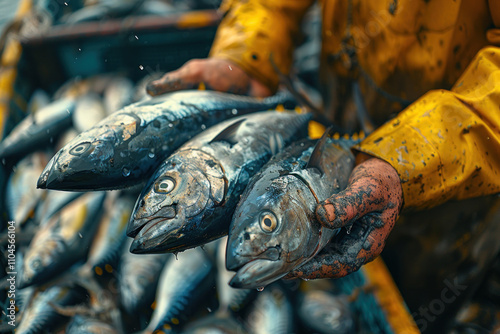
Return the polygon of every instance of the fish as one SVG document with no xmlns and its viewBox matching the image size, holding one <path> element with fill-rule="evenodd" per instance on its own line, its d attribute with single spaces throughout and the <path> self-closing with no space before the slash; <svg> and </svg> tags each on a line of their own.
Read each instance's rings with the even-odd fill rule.
<svg viewBox="0 0 500 334">
<path fill-rule="evenodd" d="M 38 180 L 37 187 L 59 190 L 78 191 L 119 189 L 132 186 L 146 180 L 166 157 L 188 140 L 205 129 L 222 121 L 240 114 L 269 109 L 290 98 L 287 94 L 261 99 L 210 91 L 184 91 L 163 95 L 132 104 L 108 116 L 92 128 L 81 133 L 58 152 L 49 162 Z"/>
<path fill-rule="evenodd" d="M 118 76 L 112 80 L 109 85 L 104 92 L 104 102 L 105 108 L 107 115 L 109 115 L 133 102 L 134 92 L 135 94 L 135 88 L 133 83 L 129 78 Z"/>
<path fill-rule="evenodd" d="M 202 318 L 186 326 L 186 328 L 182 330 L 182 334 L 246 334 L 248 333 L 243 324 L 238 320 L 230 316 L 226 316 L 222 317 L 216 314 L 217 315 L 210 315 Z"/>
<path fill-rule="evenodd" d="M 216 257 L 217 275 L 216 282 L 219 304 L 217 312 L 219 314 L 227 314 L 230 312 L 239 312 L 252 301 L 256 296 L 258 292 L 254 289 L 238 289 L 231 287 L 228 283 L 234 274 L 226 269 L 225 264 L 226 247 L 227 243 L 227 237 L 223 237 L 218 244 Z"/>
<path fill-rule="evenodd" d="M 326 229 L 316 220 L 315 209 L 318 204 L 333 195 L 345 189 L 354 164 L 353 154 L 345 147 L 329 140 L 326 133 L 317 144 L 310 140 L 301 141 L 292 145 L 276 156 L 253 177 L 241 198 L 232 219 L 229 234 L 226 258 L 226 269 L 237 272 L 230 282 L 231 286 L 239 288 L 256 288 L 268 285 L 304 264 L 321 251 L 334 235 L 338 234 L 338 229 Z"/>
<path fill-rule="evenodd" d="M 36 113 L 36 112 L 49 104 L 50 104 L 50 100 L 51 100 L 49 96 L 45 91 L 40 89 L 36 89 L 31 96 L 29 101 L 28 104 L 27 110 L 28 114 L 32 114 Z"/>
<path fill-rule="evenodd" d="M 24 259 L 22 274 L 19 278 L 19 289 L 35 284 L 39 285 L 46 282 L 79 261 L 83 261 L 87 253 L 97 228 L 102 206 L 105 196 L 104 192 L 86 193 L 65 207 L 59 212 L 51 217 L 36 233 L 25 254 Z"/>
<path fill-rule="evenodd" d="M 85 131 L 91 128 L 100 121 L 106 116 L 106 112 L 104 104 L 100 96 L 94 92 L 90 92 L 82 96 L 77 99 L 75 110 L 72 116 L 72 122 L 75 129 L 78 133 Z"/>
<path fill-rule="evenodd" d="M 128 239 L 124 246 L 118 269 L 118 286 L 120 298 L 120 302 L 127 314 L 131 315 L 135 315 L 142 310 L 150 307 L 154 301 L 160 274 L 165 264 L 170 258 L 172 254 L 152 254 L 138 255 L 130 253 L 129 250 L 132 239 Z"/>
<path fill-rule="evenodd" d="M 311 332 L 322 334 L 337 333 L 345 334 L 356 332 L 355 319 L 353 312 L 351 311 L 348 296 L 344 295 L 335 295 L 329 292 L 321 290 L 311 290 L 300 295 L 297 302 L 297 313 L 303 325 Z"/>
<path fill-rule="evenodd" d="M 43 202 L 36 208 L 35 215 L 35 221 L 40 225 L 44 225 L 53 215 L 57 213 L 65 207 L 70 203 L 78 198 L 85 193 L 81 192 L 64 192 L 60 191 L 46 190 L 47 194 Z"/>
<path fill-rule="evenodd" d="M 70 126 L 72 121 L 72 115 L 75 109 L 76 103 L 74 98 L 65 98 L 53 102 L 39 110 L 34 114 L 30 114 L 19 123 L 0 143 L 0 159 L 17 160 L 38 149 L 43 147 L 51 142 L 51 139 L 60 134 Z"/>
<path fill-rule="evenodd" d="M 153 175 L 138 199 L 127 232 L 127 236 L 136 236 L 130 250 L 135 253 L 164 252 L 177 252 L 204 244 L 227 234 L 231 216 L 242 193 L 249 180 L 272 156 L 294 140 L 307 136 L 307 126 L 312 114 L 301 114 L 294 112 L 267 111 L 243 116 L 218 124 L 189 141 L 167 159 Z"/>
<path fill-rule="evenodd" d="M 250 334 L 281 334 L 296 333 L 293 318 L 293 308 L 289 297 L 285 289 L 278 284 L 273 284 L 258 294 L 257 298 L 253 304 L 244 321 Z"/>
<path fill-rule="evenodd" d="M 24 311 L 20 316 L 20 321 L 15 332 L 21 334 L 32 334 L 49 332 L 62 322 L 64 317 L 56 312 L 51 304 L 62 306 L 74 305 L 84 301 L 85 295 L 85 290 L 77 286 L 68 287 L 57 285 L 53 285 L 44 290 L 38 289 Z"/>
<path fill-rule="evenodd" d="M 100 220 L 98 229 L 93 239 L 86 262 L 82 267 L 82 272 L 93 272 L 99 276 L 106 272 L 110 273 L 116 269 L 122 250 L 127 238 L 125 233 L 127 225 L 134 203 L 133 199 L 127 196 L 120 196 L 119 192 L 112 192 L 107 195 L 103 205 L 104 212 Z"/>
<path fill-rule="evenodd" d="M 79 315 L 75 315 L 70 322 L 66 328 L 65 334 L 119 334 L 118 330 L 115 329 L 112 325 L 98 319 L 88 317 Z"/>
<path fill-rule="evenodd" d="M 35 152 L 24 158 L 17 164 L 15 170 L 8 181 L 6 192 L 6 205 L 10 218 L 19 225 L 24 224 L 30 217 L 34 217 L 35 211 L 37 207 L 43 200 L 48 193 L 44 190 L 36 189 L 36 183 L 39 175 L 48 161 L 48 155 L 44 152 Z"/>
<path fill-rule="evenodd" d="M 185 320 L 196 311 L 202 302 L 209 294 L 213 290 L 214 280 L 214 267 L 212 262 L 200 248 L 195 248 L 179 254 L 177 259 L 171 258 L 164 268 L 160 276 L 160 281 L 156 295 L 156 306 L 148 326 L 144 332 L 147 333 L 157 333 L 175 331 L 183 325 Z"/>
</svg>

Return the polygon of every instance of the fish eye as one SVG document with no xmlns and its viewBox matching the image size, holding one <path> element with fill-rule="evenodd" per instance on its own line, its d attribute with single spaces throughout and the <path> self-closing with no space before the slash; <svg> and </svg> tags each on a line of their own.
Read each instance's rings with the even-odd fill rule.
<svg viewBox="0 0 500 334">
<path fill-rule="evenodd" d="M 169 193 L 174 189 L 176 184 L 174 180 L 172 178 L 168 177 L 160 181 L 155 184 L 155 192 L 160 193 Z"/>
<path fill-rule="evenodd" d="M 261 214 L 260 223 L 261 229 L 265 232 L 273 232 L 277 227 L 277 220 L 274 214 L 270 212 L 264 212 Z"/>
<path fill-rule="evenodd" d="M 37 270 L 42 266 L 42 263 L 40 259 L 38 258 L 37 258 L 33 260 L 31 264 L 32 269 L 36 271 Z"/>
<path fill-rule="evenodd" d="M 72 148 L 69 152 L 71 154 L 75 156 L 78 156 L 82 154 L 86 151 L 87 151 L 91 144 L 90 142 L 84 142 Z"/>
</svg>

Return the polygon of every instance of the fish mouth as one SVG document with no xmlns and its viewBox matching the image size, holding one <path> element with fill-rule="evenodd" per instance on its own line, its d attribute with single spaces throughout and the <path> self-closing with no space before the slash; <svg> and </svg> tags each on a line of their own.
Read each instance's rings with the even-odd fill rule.
<svg viewBox="0 0 500 334">
<path fill-rule="evenodd" d="M 157 218 L 149 221 L 144 227 L 140 228 L 130 247 L 130 252 L 137 254 L 165 253 L 167 252 L 182 251 L 188 248 L 184 243 L 184 235 L 181 231 L 182 227 L 183 219 L 173 218 Z"/>
<path fill-rule="evenodd" d="M 287 273 L 283 268 L 283 263 L 279 260 L 275 261 L 264 259 L 254 259 L 242 266 L 236 273 L 229 283 L 230 286 L 234 288 L 245 289 L 251 289 L 263 287 L 285 276 Z"/>
<path fill-rule="evenodd" d="M 175 207 L 164 207 L 160 217 L 158 214 L 159 210 L 153 214 L 148 216 L 138 217 L 138 212 L 137 214 L 138 209 L 135 209 L 131 216 L 131 218 L 127 226 L 126 235 L 132 238 L 136 237 L 140 230 L 146 227 L 146 225 L 155 225 L 167 220 L 171 220 L 175 218 L 177 214 L 177 211 Z M 157 217 L 151 217 L 155 215 Z"/>
</svg>

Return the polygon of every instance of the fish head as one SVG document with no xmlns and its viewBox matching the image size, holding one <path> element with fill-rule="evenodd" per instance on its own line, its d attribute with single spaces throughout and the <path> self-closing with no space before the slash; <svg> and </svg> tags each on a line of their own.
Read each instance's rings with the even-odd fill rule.
<svg viewBox="0 0 500 334">
<path fill-rule="evenodd" d="M 101 181 L 106 183 L 105 175 L 111 171 L 111 167 L 114 162 L 115 145 L 117 141 L 113 130 L 105 125 L 87 130 L 76 137 L 59 150 L 57 154 L 51 159 L 43 171 L 37 183 L 38 188 L 59 190 L 92 189 L 93 185 L 97 184 Z"/>
<path fill-rule="evenodd" d="M 314 253 L 315 241 L 315 236 L 318 232 L 311 223 L 316 202 L 312 194 L 305 184 L 298 178 L 292 175 L 285 175 L 271 179 L 263 177 L 247 189 L 234 214 L 230 229 L 226 257 L 226 266 L 228 270 L 237 271 L 230 283 L 233 287 L 242 288 L 254 288 L 264 286 L 284 276 L 302 262 L 309 256 Z"/>
<path fill-rule="evenodd" d="M 206 158 L 202 152 L 197 155 L 191 154 L 189 160 L 181 154 L 172 155 L 153 176 L 136 203 L 131 219 L 128 226 L 127 235 L 136 238 L 130 249 L 135 253 L 149 253 L 184 250 L 186 240 L 193 244 L 198 238 L 203 239 L 205 229 L 202 225 L 202 219 L 206 210 L 211 208 L 222 200 L 225 192 L 225 180 L 220 165 L 214 161 L 211 165 L 206 165 Z"/>
<path fill-rule="evenodd" d="M 24 288 L 33 284 L 38 284 L 43 282 L 49 278 L 49 274 L 52 270 L 52 269 L 58 265 L 56 258 L 57 253 L 65 251 L 61 240 L 54 239 L 56 240 L 46 239 L 43 246 L 33 247 L 24 255 L 22 272 L 19 278 L 19 287 Z"/>
</svg>

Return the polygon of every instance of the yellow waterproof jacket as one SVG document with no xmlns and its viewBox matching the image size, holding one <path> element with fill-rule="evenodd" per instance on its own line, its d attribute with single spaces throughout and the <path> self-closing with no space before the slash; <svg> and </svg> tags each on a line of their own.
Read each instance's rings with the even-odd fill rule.
<svg viewBox="0 0 500 334">
<path fill-rule="evenodd" d="M 406 207 L 421 208 L 430 207 L 451 199 L 461 199 L 500 192 L 500 102 L 500 48 L 500 11 L 500 0 L 382 0 L 378 1 L 358 0 L 323 0 L 321 4 L 323 16 L 321 66 L 321 80 L 328 93 L 327 108 L 329 113 L 339 113 L 349 107 L 349 82 L 358 82 L 368 111 L 375 123 L 380 124 L 390 119 L 364 140 L 357 149 L 388 161 L 398 172 L 402 181 Z M 226 13 L 210 55 L 230 60 L 272 89 L 276 89 L 279 80 L 269 60 L 271 56 L 281 71 L 287 73 L 291 67 L 293 47 L 299 35 L 300 21 L 313 0 L 234 0 L 224 2 L 221 8 Z M 331 119 L 339 119 L 337 114 Z"/>
</svg>

